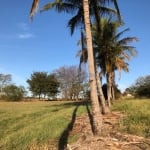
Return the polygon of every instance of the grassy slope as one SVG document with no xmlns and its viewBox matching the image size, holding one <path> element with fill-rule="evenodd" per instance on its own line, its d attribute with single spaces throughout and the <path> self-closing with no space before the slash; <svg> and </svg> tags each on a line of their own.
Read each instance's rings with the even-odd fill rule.
<svg viewBox="0 0 150 150">
<path fill-rule="evenodd" d="M 0 149 L 12 150 L 21 150 L 26 149 L 32 145 L 36 144 L 34 145 L 45 143 L 49 141 L 47 140 L 54 139 L 59 140 L 59 138 L 61 134 L 65 129 L 70 121 L 75 108 L 78 106 L 78 103 L 74 104 L 73 103 L 57 102 L 0 102 Z M 84 112 L 86 112 L 86 108 L 84 105 L 80 105 L 78 108 L 76 115 L 78 115 Z"/>
<path fill-rule="evenodd" d="M 135 100 L 124 100 L 116 102 L 113 107 L 113 111 L 119 111 L 123 112 L 126 116 L 120 123 L 120 130 L 128 133 L 137 135 L 141 136 L 148 137 L 150 138 L 150 99 L 144 100 L 137 99 Z"/>
</svg>

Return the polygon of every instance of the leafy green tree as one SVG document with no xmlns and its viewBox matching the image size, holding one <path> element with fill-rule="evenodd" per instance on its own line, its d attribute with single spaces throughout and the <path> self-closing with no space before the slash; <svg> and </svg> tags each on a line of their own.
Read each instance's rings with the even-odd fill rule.
<svg viewBox="0 0 150 150">
<path fill-rule="evenodd" d="M 47 82 L 47 72 L 35 72 L 32 74 L 31 75 L 30 79 L 27 80 L 27 82 L 29 85 L 29 89 L 33 94 L 34 96 L 38 96 L 39 98 L 40 99 L 43 93 L 45 97 L 46 96 L 46 92 L 47 92 L 46 88 Z"/>
<path fill-rule="evenodd" d="M 54 74 L 51 74 L 47 76 L 47 88 L 46 86 L 47 92 L 46 93 L 49 98 L 53 98 L 53 100 L 56 96 L 57 93 L 58 95 L 59 91 L 59 86 L 60 84 L 58 80 Z"/>
<path fill-rule="evenodd" d="M 13 85 L 8 85 L 4 87 L 4 92 L 5 94 L 3 96 L 4 99 L 11 101 L 19 101 L 20 100 L 25 96 L 26 92 L 25 88 L 22 86 L 18 86 L 11 84 Z"/>
<path fill-rule="evenodd" d="M 51 97 L 55 96 L 58 92 L 59 82 L 58 82 L 56 77 L 52 74 L 48 74 L 47 72 L 35 72 L 32 74 L 31 75 L 30 79 L 27 80 L 27 82 L 29 85 L 29 90 L 32 92 L 34 96 L 38 96 L 39 98 L 40 100 L 43 95 L 45 99 L 46 96 L 51 96 Z"/>
</svg>

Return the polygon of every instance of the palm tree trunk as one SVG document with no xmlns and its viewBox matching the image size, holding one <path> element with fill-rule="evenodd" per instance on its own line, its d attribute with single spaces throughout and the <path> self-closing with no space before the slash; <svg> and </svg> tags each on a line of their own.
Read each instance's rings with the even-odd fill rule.
<svg viewBox="0 0 150 150">
<path fill-rule="evenodd" d="M 95 135 L 99 135 L 101 134 L 102 122 L 102 114 L 100 112 L 100 108 L 98 99 L 96 83 L 95 69 L 94 64 L 93 50 L 92 41 L 91 28 L 90 24 L 89 9 L 89 4 L 88 0 L 83 0 L 84 17 L 85 28 L 86 34 L 87 45 L 88 57 L 88 64 L 89 72 L 90 88 L 91 104 L 92 113 L 93 121 L 94 133 Z"/>
<path fill-rule="evenodd" d="M 112 98 L 111 87 L 110 74 L 111 73 L 107 73 L 106 75 L 107 81 L 107 95 L 108 107 L 111 107 L 111 100 Z"/>
<path fill-rule="evenodd" d="M 114 90 L 115 86 L 115 72 L 113 70 L 112 75 L 112 90 L 111 88 L 112 94 L 112 103 L 115 99 L 115 88 Z"/>
<path fill-rule="evenodd" d="M 99 73 L 98 72 L 96 64 L 95 67 L 96 75 L 97 87 L 98 91 L 101 104 L 102 108 L 102 114 L 105 114 L 110 112 L 109 108 L 106 106 L 105 102 L 105 98 L 103 93 L 102 86 L 100 79 Z"/>
</svg>

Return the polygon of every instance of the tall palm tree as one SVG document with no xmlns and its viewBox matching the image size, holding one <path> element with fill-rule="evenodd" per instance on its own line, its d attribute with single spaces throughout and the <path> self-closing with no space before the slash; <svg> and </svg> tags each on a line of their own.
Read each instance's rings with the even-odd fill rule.
<svg viewBox="0 0 150 150">
<path fill-rule="evenodd" d="M 117 22 L 112 22 L 111 19 L 108 20 L 106 19 L 102 21 L 102 30 L 101 37 L 100 41 L 97 40 L 99 35 L 97 35 L 96 29 L 95 32 L 95 37 L 94 35 L 95 42 L 94 46 L 96 46 L 97 52 L 97 61 L 102 70 L 103 70 L 104 74 L 106 74 L 107 82 L 107 88 L 108 104 L 111 105 L 109 100 L 113 98 L 112 94 L 114 82 L 115 72 L 115 70 L 118 70 L 120 72 L 121 70 L 128 71 L 128 63 L 126 62 L 131 56 L 135 56 L 136 52 L 135 47 L 128 45 L 131 42 L 139 40 L 135 37 L 129 37 L 121 38 L 121 37 L 124 33 L 125 32 L 130 30 L 128 29 L 126 29 L 120 32 L 118 32 L 118 29 L 121 25 Z"/>
<path fill-rule="evenodd" d="M 98 135 L 101 134 L 102 122 L 102 117 L 100 111 L 99 103 L 98 99 L 97 92 L 94 91 L 97 91 L 96 83 L 96 79 L 94 63 L 93 50 L 92 39 L 91 28 L 89 12 L 89 1 L 87 0 L 83 0 L 84 19 L 85 28 L 86 34 L 87 50 L 88 54 L 88 62 L 89 74 L 90 88 L 91 102 L 92 112 L 93 122 L 94 130 L 94 134 Z"/>
<path fill-rule="evenodd" d="M 83 16 L 82 18 L 82 22 L 84 22 L 85 29 L 86 33 L 87 46 L 88 56 L 89 74 L 90 84 L 91 91 L 91 95 L 92 111 L 93 117 L 94 133 L 96 134 L 100 134 L 102 125 L 102 118 L 100 113 L 100 109 L 98 100 L 96 84 L 96 78 L 94 65 L 93 50 L 92 39 L 91 30 L 91 26 L 90 11 L 89 6 L 91 4 L 92 0 L 72 0 L 73 2 L 73 7 L 69 7 L 69 10 L 66 6 L 64 10 L 67 12 L 74 12 L 75 8 L 74 5 L 75 7 L 76 2 L 78 2 L 84 6 L 80 8 L 83 10 L 84 18 Z M 56 0 L 51 6 L 51 4 L 46 5 L 44 9 L 46 10 L 48 7 L 48 9 L 51 7 L 56 7 L 57 10 L 60 11 L 62 10 L 62 5 L 61 5 L 63 1 L 61 0 Z M 30 16 L 31 20 L 34 14 L 37 8 L 39 1 L 40 0 L 33 0 L 33 4 L 30 12 Z M 94 4 L 94 6 L 98 6 L 98 4 L 100 4 L 99 6 L 101 6 L 102 1 L 105 5 L 105 3 L 111 1 L 109 0 L 93 0 Z M 60 4 L 59 6 L 55 5 L 55 2 L 58 2 L 56 1 L 60 2 Z M 111 0 L 112 3 L 113 1 L 115 5 L 117 4 L 116 1 L 117 0 Z M 97 11 L 95 14 L 99 16 L 98 13 L 101 11 Z M 67 2 L 71 2 L 68 0 L 64 1 Z M 69 5 L 67 4 L 65 3 L 65 5 Z M 92 9 L 94 10 L 96 9 Z M 97 8 L 96 10 L 98 10 Z M 92 11 L 94 12 L 96 11 Z M 69 4 L 70 6 L 70 3 Z"/>
<path fill-rule="evenodd" d="M 102 113 L 103 114 L 109 113 L 110 111 L 110 109 L 106 106 L 105 102 L 105 98 L 103 93 L 101 80 L 102 76 L 102 75 L 103 74 L 98 72 L 98 67 L 96 63 L 96 51 L 94 47 L 93 46 L 94 50 L 93 48 L 94 52 L 93 50 L 94 54 L 94 64 L 95 68 L 96 80 L 97 85 L 98 97 L 101 103 Z M 83 63 L 87 63 L 88 58 L 87 49 L 87 45 L 85 39 L 86 39 L 85 36 L 84 32 L 83 32 L 81 28 L 81 39 L 78 44 L 82 45 L 81 46 L 81 50 L 78 51 L 77 56 L 80 57 L 80 61 L 79 68 L 81 68 L 81 66 Z"/>
</svg>

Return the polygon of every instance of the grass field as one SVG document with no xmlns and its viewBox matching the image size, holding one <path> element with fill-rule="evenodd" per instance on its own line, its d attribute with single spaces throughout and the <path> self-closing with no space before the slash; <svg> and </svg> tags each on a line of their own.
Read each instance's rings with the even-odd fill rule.
<svg viewBox="0 0 150 150">
<path fill-rule="evenodd" d="M 59 139 L 61 135 L 61 134 L 65 129 L 70 121 L 75 110 L 76 109 L 76 114 L 77 116 L 85 112 L 86 112 L 86 108 L 84 104 L 83 103 L 61 102 L 0 102 L 0 149 L 5 150 L 23 150 L 30 149 L 30 147 L 37 147 L 49 143 L 49 145 L 60 142 Z M 75 137 L 72 137 L 72 141 L 73 139 Z M 76 108 L 78 107 L 78 111 Z"/>
<path fill-rule="evenodd" d="M 134 100 L 122 100 L 115 102 L 115 103 L 112 110 L 115 111 L 119 111 L 124 113 L 126 117 L 120 122 L 119 126 L 119 130 L 128 133 L 133 134 L 150 138 L 150 99 L 140 100 L 142 99 L 138 99 Z"/>
<path fill-rule="evenodd" d="M 74 124 L 73 123 L 73 119 L 78 116 L 84 113 L 87 113 L 87 108 L 85 103 L 53 101 L 51 102 L 40 102 L 38 101 L 34 102 L 0 102 L 0 150 L 25 150 L 29 149 L 40 150 L 39 147 L 41 147 L 41 150 L 44 150 L 44 147 L 51 147 L 56 146 L 56 147 L 60 146 L 62 142 L 69 142 L 73 141 L 77 139 L 78 135 L 75 135 L 71 137 L 68 137 L 67 128 L 70 123 Z M 125 114 L 126 117 L 119 123 L 119 130 L 125 132 L 143 136 L 150 137 L 150 100 L 119 100 L 114 103 L 112 110 L 115 111 L 120 111 Z"/>
</svg>

